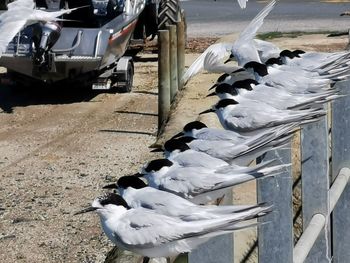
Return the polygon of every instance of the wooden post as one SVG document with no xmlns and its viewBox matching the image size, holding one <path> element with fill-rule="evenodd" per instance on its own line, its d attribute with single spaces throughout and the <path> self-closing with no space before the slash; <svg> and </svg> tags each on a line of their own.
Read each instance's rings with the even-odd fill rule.
<svg viewBox="0 0 350 263">
<path fill-rule="evenodd" d="M 169 49 L 170 51 L 169 36 L 169 30 L 159 30 L 158 35 L 158 67 L 158 131 L 160 129 L 167 118 L 170 110 L 171 99 L 170 94 L 170 56 Z"/>
<path fill-rule="evenodd" d="M 181 22 L 177 22 L 177 57 L 178 77 L 178 88 L 180 91 L 183 87 L 183 83 L 182 79 L 184 71 L 185 63 L 185 28 L 184 21 L 179 21 Z"/>
<path fill-rule="evenodd" d="M 171 102 L 173 101 L 177 93 L 178 89 L 178 78 L 177 57 L 177 40 L 176 25 L 170 25 L 166 27 L 169 29 L 170 55 L 170 94 Z"/>
</svg>

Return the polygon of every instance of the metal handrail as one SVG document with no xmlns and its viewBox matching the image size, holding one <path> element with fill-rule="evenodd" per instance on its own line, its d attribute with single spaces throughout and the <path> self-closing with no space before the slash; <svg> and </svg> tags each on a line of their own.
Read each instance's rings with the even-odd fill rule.
<svg viewBox="0 0 350 263">
<path fill-rule="evenodd" d="M 309 224 L 301 236 L 299 240 L 295 246 L 293 252 L 293 263 L 303 263 L 307 257 L 318 237 L 320 233 L 324 227 L 326 223 L 326 216 L 322 214 L 315 214 L 311 219 Z M 350 168 L 342 168 L 339 173 L 337 177 L 329 191 L 329 209 L 330 213 L 333 211 L 350 178 Z"/>
</svg>

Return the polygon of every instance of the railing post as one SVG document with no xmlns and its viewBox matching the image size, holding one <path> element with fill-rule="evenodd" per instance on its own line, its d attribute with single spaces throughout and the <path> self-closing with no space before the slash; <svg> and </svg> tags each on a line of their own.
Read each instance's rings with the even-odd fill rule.
<svg viewBox="0 0 350 263">
<path fill-rule="evenodd" d="M 332 129 L 331 127 L 332 139 L 331 143 L 332 145 L 332 181 L 334 181 L 342 167 L 350 167 L 350 97 L 348 96 L 338 99 L 332 103 Z M 335 207 L 332 216 L 332 234 L 333 262 L 338 263 L 349 262 L 350 256 L 349 242 L 350 238 L 350 190 L 349 184 L 348 184 Z M 349 87 L 350 83 L 348 80 L 343 82 L 339 82 L 335 87 L 342 91 L 343 94 L 350 95 Z"/>
<path fill-rule="evenodd" d="M 177 40 L 176 25 L 170 25 L 166 27 L 169 29 L 170 55 L 170 94 L 171 102 L 173 101 L 177 93 L 178 89 L 178 77 L 177 56 Z"/>
<path fill-rule="evenodd" d="M 228 235 L 219 236 L 211 239 L 194 250 L 188 255 L 188 262 L 191 263 L 232 263 L 234 260 L 234 256 L 233 251 L 234 247 L 233 240 L 233 234 L 226 234 Z M 224 205 L 232 205 L 233 198 L 232 194 L 232 190 L 228 190 L 221 204 Z"/>
<path fill-rule="evenodd" d="M 293 245 L 293 228 L 292 189 L 293 179 L 292 181 L 291 167 L 285 169 L 282 173 L 274 177 L 271 177 L 258 180 L 257 185 L 257 190 L 258 202 L 260 203 L 264 202 L 273 205 L 273 212 L 263 217 L 259 218 L 259 222 L 264 224 L 258 225 L 258 245 L 259 263 L 268 263 L 275 262 L 292 263 Z M 262 161 L 276 159 L 279 164 L 289 164 L 291 161 L 291 153 L 290 149 L 281 149 L 281 150 L 270 151 L 260 160 Z M 290 148 L 290 144 L 285 147 Z"/>
<path fill-rule="evenodd" d="M 302 201 L 303 231 L 307 228 L 311 220 L 315 214 L 322 214 L 328 220 L 329 209 L 328 205 L 329 201 L 328 190 L 329 192 L 329 156 L 328 151 L 329 147 L 328 142 L 328 131 L 327 118 L 323 117 L 320 121 L 310 124 L 302 126 L 301 140 L 302 184 Z M 327 230 L 323 229 L 304 262 L 306 263 L 321 262 L 329 262 L 329 258 L 331 254 L 329 239 L 330 229 L 327 225 Z"/>
<path fill-rule="evenodd" d="M 169 30 L 159 30 L 158 35 L 158 86 L 159 84 L 158 91 L 158 131 L 160 129 L 167 118 L 170 110 L 171 99 L 170 94 L 170 59 Z"/>
<path fill-rule="evenodd" d="M 177 58 L 178 78 L 178 88 L 180 91 L 183 87 L 183 83 L 182 78 L 184 72 L 185 62 L 185 26 L 184 21 L 179 21 L 181 22 L 177 22 Z"/>
</svg>

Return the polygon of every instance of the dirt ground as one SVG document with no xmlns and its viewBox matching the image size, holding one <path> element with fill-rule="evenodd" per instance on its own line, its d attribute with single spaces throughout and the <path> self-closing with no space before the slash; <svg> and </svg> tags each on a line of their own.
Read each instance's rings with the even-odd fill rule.
<svg viewBox="0 0 350 263">
<path fill-rule="evenodd" d="M 157 123 L 157 55 L 148 53 L 142 55 L 135 64 L 135 80 L 133 92 L 129 94 L 99 93 L 70 87 L 63 87 L 59 89 L 45 89 L 34 87 L 27 89 L 19 87 L 13 88 L 4 86 L 0 86 L 0 174 L 1 178 L 0 191 L 0 262 L 103 262 L 108 251 L 113 247 L 101 231 L 97 215 L 92 214 L 73 216 L 73 213 L 86 206 L 97 196 L 102 193 L 102 186 L 114 181 L 120 176 L 137 172 L 141 165 L 146 161 L 159 156 L 149 153 L 149 146 L 156 141 Z M 205 99 L 209 85 L 215 82 L 218 75 L 204 73 L 194 78 L 178 98 L 178 106 L 173 112 L 163 138 L 167 138 L 179 130 L 184 124 L 197 118 L 197 114 L 214 103 L 215 99 Z M 346 37 L 335 40 L 326 39 L 324 35 L 309 35 L 293 39 L 276 39 L 275 42 L 284 47 L 328 50 L 343 49 L 348 41 Z M 247 184 L 235 190 L 235 199 L 237 203 L 255 200 L 249 189 L 254 186 Z M 200 49 L 194 41 L 190 42 L 189 53 L 194 50 L 198 52 L 206 46 L 204 40 L 196 39 L 204 47 Z M 209 125 L 218 125 L 216 117 L 208 115 L 204 121 Z M 191 53 L 186 56 L 186 65 L 190 64 L 198 55 Z M 240 242 L 244 245 L 251 242 L 249 231 Z M 215 41 L 206 39 L 207 44 Z M 246 247 L 238 249 L 244 252 Z"/>
</svg>

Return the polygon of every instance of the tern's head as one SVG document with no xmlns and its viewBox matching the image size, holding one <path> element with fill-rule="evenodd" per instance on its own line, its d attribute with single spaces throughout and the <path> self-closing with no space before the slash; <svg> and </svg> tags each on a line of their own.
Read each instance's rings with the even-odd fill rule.
<svg viewBox="0 0 350 263">
<path fill-rule="evenodd" d="M 125 200 L 120 196 L 114 193 L 106 193 L 105 195 L 98 197 L 93 201 L 91 206 L 76 213 L 75 214 L 75 215 L 89 212 L 95 211 L 103 218 L 107 218 L 107 217 L 115 214 L 119 214 L 123 211 L 130 209 L 130 208 Z"/>
<path fill-rule="evenodd" d="M 189 122 L 189 123 L 185 125 L 183 129 L 185 133 L 187 132 L 191 132 L 193 130 L 199 130 L 203 128 L 207 128 L 207 124 L 206 126 L 203 122 L 197 121 L 192 121 L 194 122 Z"/>
<path fill-rule="evenodd" d="M 265 65 L 269 66 L 270 65 L 282 65 L 283 63 L 282 59 L 280 58 L 282 57 L 277 57 L 279 58 L 272 58 L 268 59 L 265 63 Z"/>
<path fill-rule="evenodd" d="M 216 109 L 219 110 L 225 109 L 227 107 L 238 104 L 238 102 L 232 99 L 223 99 L 219 101 L 215 106 Z"/>
<path fill-rule="evenodd" d="M 225 64 L 231 61 L 235 61 L 235 57 L 234 54 L 231 53 L 228 59 L 224 62 Z"/>
<path fill-rule="evenodd" d="M 232 85 L 225 83 L 221 83 L 223 84 L 220 84 L 216 87 L 215 92 L 209 94 L 207 97 L 217 95 L 221 98 L 227 97 L 227 95 L 231 97 L 231 96 L 235 96 L 239 94 L 238 93 L 236 89 L 231 86 Z"/>
<path fill-rule="evenodd" d="M 239 89 L 244 89 L 249 91 L 253 90 L 252 84 L 253 85 L 257 85 L 260 83 L 253 79 L 245 79 L 243 80 L 237 81 L 232 84 L 233 87 Z"/>
<path fill-rule="evenodd" d="M 178 140 L 182 142 L 187 144 L 192 142 L 193 141 L 197 139 L 191 136 L 184 136 L 177 139 Z"/>
<path fill-rule="evenodd" d="M 146 187 L 147 187 L 147 185 L 144 181 L 139 178 L 135 176 L 122 176 L 124 177 L 119 178 L 116 185 L 120 189 L 126 189 L 129 187 L 131 187 L 136 189 L 140 189 Z"/>
<path fill-rule="evenodd" d="M 216 112 L 222 110 L 224 110 L 226 107 L 231 106 L 238 104 L 238 102 L 232 99 L 221 99 L 220 101 L 211 108 L 200 113 L 198 114 L 206 114 L 212 112 Z"/>
<path fill-rule="evenodd" d="M 217 83 L 220 83 L 226 80 L 230 75 L 227 73 L 222 74 L 217 80 Z"/>
<path fill-rule="evenodd" d="M 170 153 L 173 152 L 183 152 L 190 149 L 190 147 L 184 142 L 178 139 L 171 139 L 167 141 L 166 141 L 164 145 L 165 150 Z"/>
<path fill-rule="evenodd" d="M 143 168 L 141 174 L 145 175 L 150 174 L 161 174 L 159 175 L 165 174 L 168 170 L 173 164 L 174 163 L 167 159 L 155 159 L 146 164 Z"/>
<path fill-rule="evenodd" d="M 284 50 L 280 52 L 280 57 L 288 58 L 292 59 L 296 57 L 296 53 L 295 55 L 292 51 L 288 50 Z"/>
<path fill-rule="evenodd" d="M 186 134 L 192 134 L 193 130 L 199 130 L 203 128 L 207 128 L 207 126 L 203 123 L 199 121 L 192 121 L 194 122 L 190 122 L 185 125 L 182 132 L 180 132 L 172 137 L 170 138 L 172 139 L 179 138 L 177 137 L 184 136 Z"/>
<path fill-rule="evenodd" d="M 248 70 L 252 70 L 260 76 L 263 76 L 261 77 L 268 75 L 268 73 L 267 66 L 261 63 L 254 61 L 253 61 L 246 63 L 244 66 L 244 68 Z"/>
<path fill-rule="evenodd" d="M 296 50 L 294 50 L 293 53 L 296 57 L 300 57 L 301 54 L 305 54 L 306 52 L 302 50 L 298 49 Z"/>
</svg>

